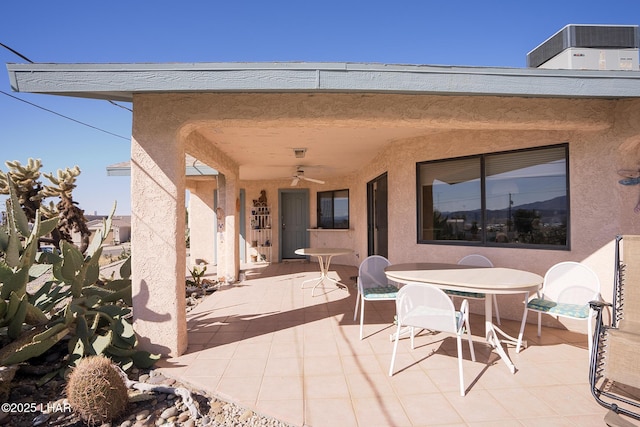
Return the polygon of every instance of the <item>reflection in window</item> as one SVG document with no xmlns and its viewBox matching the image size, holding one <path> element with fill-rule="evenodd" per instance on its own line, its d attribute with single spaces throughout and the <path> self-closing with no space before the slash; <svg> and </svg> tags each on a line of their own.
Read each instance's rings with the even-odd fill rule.
<svg viewBox="0 0 640 427">
<path fill-rule="evenodd" d="M 335 191 L 317 192 L 318 202 L 318 216 L 317 221 L 318 227 L 333 229 L 349 229 L 349 194 L 348 190 L 339 190 Z"/>
<path fill-rule="evenodd" d="M 567 144 L 551 147 L 503 153 L 498 153 L 455 159 L 421 163 L 417 164 L 418 194 L 418 241 L 423 243 L 438 241 L 456 241 L 491 245 L 548 246 L 554 248 L 568 248 L 568 153 Z"/>
</svg>

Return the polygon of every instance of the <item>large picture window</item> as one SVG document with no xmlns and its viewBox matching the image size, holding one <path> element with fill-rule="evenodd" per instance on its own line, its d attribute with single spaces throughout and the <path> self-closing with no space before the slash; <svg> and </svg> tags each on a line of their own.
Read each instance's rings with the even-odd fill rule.
<svg viewBox="0 0 640 427">
<path fill-rule="evenodd" d="M 317 199 L 318 214 L 317 221 L 318 227 L 329 229 L 349 229 L 349 190 L 338 190 L 333 191 L 317 192 Z"/>
<path fill-rule="evenodd" d="M 568 249 L 569 213 L 568 145 L 562 144 L 557 146 L 418 163 L 417 170 L 418 243 L 459 243 L 485 245 L 500 245 L 561 249 Z"/>
</svg>

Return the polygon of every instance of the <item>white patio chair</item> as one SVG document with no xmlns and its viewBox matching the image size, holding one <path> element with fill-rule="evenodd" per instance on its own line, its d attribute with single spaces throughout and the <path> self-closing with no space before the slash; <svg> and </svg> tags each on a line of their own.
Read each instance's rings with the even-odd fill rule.
<svg viewBox="0 0 640 427">
<path fill-rule="evenodd" d="M 358 288 L 354 313 L 354 321 L 357 320 L 359 303 L 361 308 L 360 315 L 360 339 L 363 339 L 363 328 L 365 301 L 374 301 L 395 300 L 398 291 L 398 287 L 388 280 L 383 269 L 390 265 L 389 260 L 382 256 L 376 255 L 372 255 L 363 260 L 359 267 L 359 271 L 357 279 L 357 286 Z"/>
<path fill-rule="evenodd" d="M 489 259 L 482 255 L 476 254 L 472 254 L 464 257 L 458 261 L 458 265 L 464 265 L 482 267 L 493 267 L 493 263 Z M 445 290 L 445 293 L 452 297 L 460 297 L 470 299 L 484 300 L 486 298 L 486 294 L 482 293 L 468 292 L 452 290 Z M 493 310 L 495 314 L 497 324 L 501 325 L 499 310 L 496 295 L 492 295 L 493 303 Z"/>
<path fill-rule="evenodd" d="M 401 329 L 409 327 L 411 331 L 411 347 L 414 348 L 415 328 L 456 334 L 459 375 L 460 394 L 464 397 L 465 393 L 463 372 L 462 335 L 466 330 L 466 333 L 470 348 L 471 358 L 475 362 L 475 354 L 469 325 L 468 302 L 465 298 L 462 302 L 460 311 L 456 311 L 452 301 L 449 296 L 440 289 L 432 285 L 424 283 L 414 283 L 410 282 L 400 288 L 396 298 L 397 320 L 397 329 L 389 373 L 392 376 Z"/>
<path fill-rule="evenodd" d="M 541 337 L 541 320 L 543 312 L 554 316 L 583 320 L 587 320 L 587 332 L 589 355 L 591 355 L 593 337 L 592 336 L 592 320 L 595 315 L 595 311 L 590 306 L 588 302 L 601 299 L 599 278 L 590 268 L 577 262 L 561 262 L 551 267 L 545 275 L 542 290 L 533 298 L 525 300 L 525 307 L 517 343 L 516 352 L 520 351 L 527 318 L 528 311 L 534 311 L 538 313 L 538 325 L 537 336 Z"/>
</svg>

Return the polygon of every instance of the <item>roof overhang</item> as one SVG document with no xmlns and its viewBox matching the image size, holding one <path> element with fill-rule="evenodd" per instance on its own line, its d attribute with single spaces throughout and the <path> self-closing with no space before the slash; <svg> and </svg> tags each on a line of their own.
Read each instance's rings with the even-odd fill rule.
<svg viewBox="0 0 640 427">
<path fill-rule="evenodd" d="M 180 97 L 183 103 L 175 103 L 178 110 L 187 102 L 204 102 L 215 114 L 201 115 L 189 131 L 214 145 L 238 167 L 240 180 L 289 180 L 300 165 L 310 177 L 323 180 L 354 175 L 391 144 L 433 137 L 441 132 L 464 131 L 600 131 L 613 126 L 610 100 L 640 98 L 640 71 L 600 71 L 372 64 L 350 63 L 172 63 L 168 64 L 7 64 L 14 91 L 132 102 L 135 96 L 158 94 Z M 186 171 L 192 179 L 212 179 L 213 169 L 202 176 L 203 168 L 186 160 Z M 112 165 L 110 174 L 128 174 L 127 165 Z M 295 157 L 295 147 L 307 148 L 305 159 Z M 574 101 L 583 102 L 582 108 L 568 108 Z M 189 114 L 194 108 L 176 111 L 176 115 Z M 452 102 L 441 102 L 445 96 Z M 602 112 L 594 116 L 593 109 Z"/>
<path fill-rule="evenodd" d="M 535 97 L 598 98 L 617 98 L 640 97 L 640 71 L 548 70 L 542 69 L 373 64 L 369 63 L 177 63 L 157 64 L 143 63 L 121 64 L 74 64 L 42 63 L 16 64 L 7 64 L 11 86 L 14 91 L 60 95 L 131 102 L 135 93 L 220 92 L 365 92 L 448 95 L 481 95 Z"/>
</svg>

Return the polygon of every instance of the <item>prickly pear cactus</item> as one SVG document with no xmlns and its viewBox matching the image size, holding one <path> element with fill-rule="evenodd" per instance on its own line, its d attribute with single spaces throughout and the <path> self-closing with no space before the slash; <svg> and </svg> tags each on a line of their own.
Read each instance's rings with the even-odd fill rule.
<svg viewBox="0 0 640 427">
<path fill-rule="evenodd" d="M 58 218 L 42 221 L 37 210 L 34 223 L 30 226 L 26 215 L 21 208 L 17 192 L 11 177 L 7 176 L 6 185 L 10 195 L 7 206 L 7 226 L 0 229 L 0 366 L 20 363 L 42 354 L 65 337 L 69 336 L 70 365 L 76 364 L 80 358 L 87 355 L 106 354 L 126 370 L 132 366 L 151 367 L 160 356 L 136 349 L 138 343 L 131 322 L 131 296 L 130 259 L 121 266 L 120 279 L 101 278 L 99 262 L 102 251 L 102 246 L 111 227 L 111 220 L 115 211 L 115 205 L 102 230 L 97 233 L 84 254 L 73 245 L 62 240 L 59 254 L 44 254 L 38 251 L 38 240 L 56 228 Z M 32 294 L 26 289 L 30 281 L 46 271 L 51 272 L 53 277 Z M 49 255 L 48 264 L 38 263 L 44 255 Z"/>
<path fill-rule="evenodd" d="M 71 373 L 67 383 L 66 390 L 69 403 L 74 411 L 87 423 L 93 426 L 110 422 L 125 412 L 128 402 L 128 394 L 125 382 L 119 371 L 107 357 L 101 356 L 92 356 L 82 359 Z"/>
</svg>

